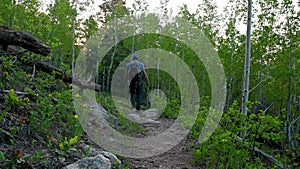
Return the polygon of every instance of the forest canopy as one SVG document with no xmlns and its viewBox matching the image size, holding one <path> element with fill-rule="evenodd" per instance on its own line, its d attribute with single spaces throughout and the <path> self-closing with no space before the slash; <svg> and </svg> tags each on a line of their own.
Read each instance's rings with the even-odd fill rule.
<svg viewBox="0 0 300 169">
<path fill-rule="evenodd" d="M 72 96 L 72 85 L 82 86 L 86 89 L 95 89 L 96 99 L 110 114 L 117 119 L 118 129 L 129 135 L 133 133 L 142 133 L 140 125 L 125 118 L 116 109 L 111 95 L 112 81 L 115 72 L 120 64 L 133 53 L 152 48 L 167 51 L 187 64 L 197 83 L 200 104 L 197 108 L 198 117 L 189 134 L 191 138 L 191 149 L 193 156 L 194 166 L 228 168 L 260 167 L 265 168 L 296 168 L 300 166 L 300 49 L 300 3 L 297 7 L 292 0 L 247 0 L 230 0 L 220 14 L 214 0 L 203 0 L 195 12 L 189 11 L 186 5 L 182 5 L 176 17 L 185 19 L 199 29 L 205 36 L 222 62 L 226 79 L 226 98 L 222 118 L 212 136 L 205 142 L 201 144 L 197 142 L 210 107 L 213 87 L 207 69 L 194 51 L 178 39 L 168 37 L 161 34 L 162 28 L 167 27 L 169 17 L 168 0 L 162 0 L 159 7 L 161 16 L 149 13 L 147 1 L 135 0 L 131 8 L 128 2 L 120 0 L 105 0 L 93 13 L 87 12 L 93 8 L 93 2 L 79 2 L 72 0 L 55 0 L 46 6 L 43 1 L 33 0 L 1 0 L 0 7 L 0 145 L 0 167 L 13 168 L 40 168 L 63 167 L 79 159 L 89 156 L 89 154 L 80 149 L 80 143 L 95 144 L 86 139 L 86 134 L 81 126 L 73 104 L 73 97 L 81 97 L 82 91 Z M 154 52 L 152 59 L 145 56 L 145 65 L 151 84 L 147 89 L 144 80 L 142 102 L 144 111 L 149 108 L 148 94 L 157 89 L 164 92 L 165 106 L 161 118 L 177 119 L 182 100 L 179 82 L 167 72 L 160 69 L 161 60 L 156 59 Z M 118 41 L 119 35 L 112 26 L 109 38 L 115 43 L 100 61 L 88 56 L 98 54 L 100 42 L 89 41 L 98 32 L 105 31 L 105 27 L 112 23 L 117 27 L 121 23 L 121 18 L 129 16 L 133 18 L 150 17 L 148 28 L 157 27 L 157 34 L 138 34 L 141 28 L 146 28 L 136 23 L 132 36 Z M 74 72 L 76 61 L 82 52 L 86 52 L 86 63 L 94 63 L 86 67 L 85 72 L 95 72 L 93 76 L 77 79 Z M 170 58 L 170 65 L 175 71 L 180 70 L 180 66 Z M 153 61 L 157 67 L 147 69 L 147 61 Z M 240 25 L 248 25 L 248 33 L 240 29 Z M 178 30 L 174 29 L 174 33 L 179 38 Z M 71 157 L 67 160 L 59 160 L 67 157 Z M 78 153 L 72 153 L 74 148 Z M 250 65 L 244 65 L 248 61 Z M 54 159 L 57 155 L 60 159 Z M 125 156 L 122 161 L 126 162 Z M 247 77 L 249 81 L 245 84 Z"/>
</svg>

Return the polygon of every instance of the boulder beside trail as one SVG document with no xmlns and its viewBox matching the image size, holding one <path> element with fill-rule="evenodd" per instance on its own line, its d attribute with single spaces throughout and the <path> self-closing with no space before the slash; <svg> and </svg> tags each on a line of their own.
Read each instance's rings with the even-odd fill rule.
<svg viewBox="0 0 300 169">
<path fill-rule="evenodd" d="M 80 160 L 76 162 L 65 167 L 63 168 L 66 169 L 111 169 L 112 167 L 112 165 L 109 159 L 100 154 L 94 157 L 88 157 Z"/>
</svg>

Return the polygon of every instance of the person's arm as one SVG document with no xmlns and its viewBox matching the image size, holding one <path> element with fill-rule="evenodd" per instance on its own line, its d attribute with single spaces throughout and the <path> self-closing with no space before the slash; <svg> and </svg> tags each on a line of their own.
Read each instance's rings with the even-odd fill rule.
<svg viewBox="0 0 300 169">
<path fill-rule="evenodd" d="M 145 68 L 142 72 L 146 80 L 147 86 L 151 85 L 150 84 L 148 76 L 146 70 L 145 72 Z"/>
</svg>

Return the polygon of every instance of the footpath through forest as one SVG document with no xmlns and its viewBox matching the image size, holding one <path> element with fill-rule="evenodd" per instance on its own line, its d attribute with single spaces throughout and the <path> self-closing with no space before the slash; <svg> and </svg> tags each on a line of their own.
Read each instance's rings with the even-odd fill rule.
<svg viewBox="0 0 300 169">
<path fill-rule="evenodd" d="M 170 150 L 162 154 L 155 156 L 143 159 L 127 159 L 128 161 L 128 165 L 130 169 L 194 169 L 199 168 L 199 166 L 197 167 L 193 165 L 193 150 L 190 144 L 196 141 L 192 139 L 188 136 L 186 136 L 178 145 L 174 147 Z M 143 134 L 147 137 L 151 136 L 155 136 L 167 129 L 172 125 L 175 120 L 173 119 L 161 117 L 155 121 L 161 122 L 159 123 L 147 123 L 141 124 L 142 129 L 146 132 Z"/>
<path fill-rule="evenodd" d="M 205 166 L 199 166 L 202 164 L 195 165 L 194 160 L 194 155 L 195 145 L 197 145 L 197 139 L 193 139 L 189 134 L 181 140 L 179 144 L 176 145 L 169 150 L 160 154 L 153 156 L 145 158 L 138 158 L 120 157 L 122 162 L 122 166 L 127 167 L 131 169 L 188 169 L 205 168 Z M 129 110 L 124 117 L 133 122 L 139 122 L 139 130 L 135 130 L 134 128 L 123 128 L 122 124 L 119 123 L 119 119 L 116 118 L 115 113 L 110 115 L 104 107 L 98 103 L 95 103 L 94 108 L 96 108 L 94 113 L 99 114 L 99 113 L 103 114 L 105 119 L 117 130 L 121 133 L 125 132 L 129 134 L 129 136 L 136 138 L 141 138 L 156 137 L 160 134 L 171 128 L 176 119 L 163 116 L 158 109 L 154 108 L 139 111 Z M 118 103 L 126 107 L 130 106 L 129 104 L 117 99 Z M 164 142 L 163 145 L 173 144 L 171 140 L 165 139 L 167 140 L 160 140 Z M 99 128 L 97 122 L 93 120 L 98 118 L 93 118 L 90 122 L 91 124 L 95 124 L 94 127 Z M 148 147 L 158 146 L 151 142 L 148 144 L 154 144 Z M 91 133 L 92 129 L 86 129 Z M 154 152 L 149 149 L 148 152 Z M 111 115 L 114 117 L 111 119 Z M 115 120 L 108 120 L 113 119 Z M 178 135 L 179 138 L 179 132 Z"/>
</svg>

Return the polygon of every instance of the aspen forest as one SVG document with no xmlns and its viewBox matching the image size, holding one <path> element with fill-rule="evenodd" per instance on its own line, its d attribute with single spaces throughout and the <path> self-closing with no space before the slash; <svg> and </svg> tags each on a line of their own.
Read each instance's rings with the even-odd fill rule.
<svg viewBox="0 0 300 169">
<path fill-rule="evenodd" d="M 300 0 L 228 0 L 225 6 L 220 6 L 216 0 L 197 0 L 197 5 L 180 3 L 178 12 L 171 9 L 172 0 L 160 0 L 154 12 L 150 10 L 151 0 L 62 0 L 0 0 L 0 169 L 83 169 L 87 168 L 102 169 L 189 169 L 215 168 L 226 169 L 254 168 L 295 169 L 300 167 Z M 139 54 L 139 59 L 144 65 L 147 77 L 143 74 L 141 82 L 141 110 L 135 108 L 130 105 L 129 90 L 124 74 L 127 70 L 126 63 L 131 61 L 135 53 Z M 103 118 L 114 131 L 107 133 L 100 128 Z M 156 140 L 147 142 L 137 152 L 135 149 L 143 139 Z M 115 139 L 114 132 L 129 140 Z M 173 125 L 179 123 L 180 129 L 173 131 Z M 115 148 L 115 144 L 126 145 L 122 148 Z M 168 133 L 171 137 L 165 137 L 162 133 Z"/>
</svg>

